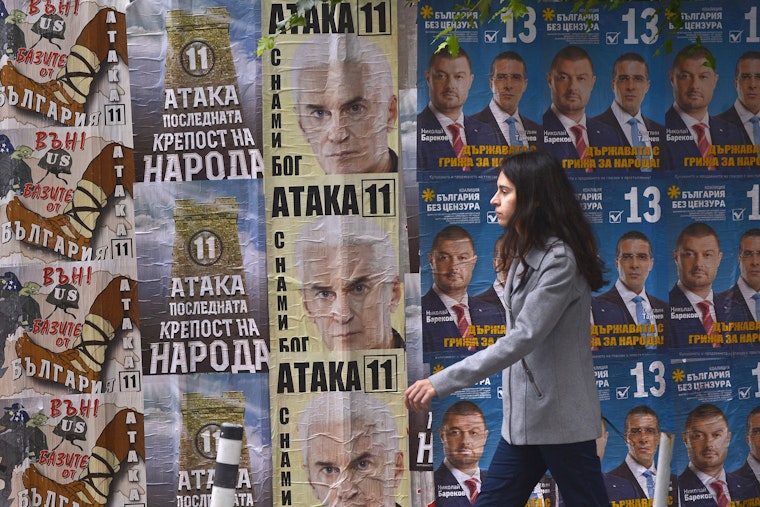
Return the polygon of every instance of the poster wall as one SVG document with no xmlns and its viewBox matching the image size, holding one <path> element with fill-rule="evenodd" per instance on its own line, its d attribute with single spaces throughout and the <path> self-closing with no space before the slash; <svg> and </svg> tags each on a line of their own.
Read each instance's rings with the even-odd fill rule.
<svg viewBox="0 0 760 507">
<path fill-rule="evenodd" d="M 456 18 L 453 2 L 421 2 L 418 7 L 417 128 L 417 168 L 424 369 L 434 372 L 487 344 L 484 299 L 505 289 L 491 263 L 501 230 L 488 218 L 500 158 L 511 153 L 541 148 L 555 155 L 569 174 L 588 221 L 592 224 L 607 271 L 607 285 L 594 294 L 591 316 L 591 344 L 606 436 L 597 443 L 612 503 L 653 496 L 640 472 L 654 464 L 660 431 L 676 434 L 671 470 L 658 472 L 657 481 L 668 480 L 670 500 L 689 506 L 716 496 L 704 486 L 704 473 L 727 474 L 732 501 L 757 502 L 760 483 L 745 463 L 753 447 L 747 420 L 757 394 L 753 376 L 758 320 L 752 295 L 760 289 L 753 266 L 759 240 L 756 188 L 760 128 L 752 118 L 760 109 L 755 89 L 760 69 L 756 7 L 749 3 L 696 2 L 683 4 L 683 29 L 667 36 L 661 29 L 672 28 L 672 13 L 655 2 L 628 2 L 613 9 L 574 10 L 571 3 L 526 3 L 526 13 L 485 18 Z M 435 470 L 435 505 L 459 505 L 471 496 L 463 479 L 484 477 L 499 434 L 502 399 L 493 378 L 434 404 L 429 435 L 434 444 L 432 459 L 419 467 Z M 716 458 L 706 464 L 698 438 L 708 421 L 719 426 Z M 452 438 L 452 420 L 472 431 L 470 460 L 456 453 Z M 439 31 L 452 27 L 460 45 L 458 56 L 437 53 Z M 532 497 L 546 505 L 558 501 L 550 478 L 538 484 Z M 470 312 L 463 319 L 455 307 L 462 305 Z M 460 407 L 455 420 L 449 414 L 451 407 Z M 494 297 L 491 308 L 503 311 Z"/>
<path fill-rule="evenodd" d="M 278 36 L 276 46 L 264 54 L 264 118 L 268 251 L 269 259 L 269 302 L 272 355 L 270 379 L 274 476 L 273 498 L 282 505 L 336 505 L 346 503 L 390 506 L 409 505 L 407 418 L 401 395 L 406 386 L 403 264 L 401 238 L 403 227 L 400 196 L 398 123 L 399 113 L 396 2 L 375 1 L 316 6 L 308 12 L 306 23 Z M 267 2 L 263 9 L 264 34 L 273 36 L 294 6 L 283 2 Z"/>
</svg>

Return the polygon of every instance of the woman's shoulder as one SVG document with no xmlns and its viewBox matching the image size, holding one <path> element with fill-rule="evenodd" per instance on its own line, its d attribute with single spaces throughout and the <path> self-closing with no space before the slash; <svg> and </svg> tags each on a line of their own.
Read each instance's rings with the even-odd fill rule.
<svg viewBox="0 0 760 507">
<path fill-rule="evenodd" d="M 550 237 L 545 241 L 542 249 L 534 249 L 534 253 L 542 259 L 542 262 L 550 261 L 564 263 L 576 264 L 575 256 L 571 248 L 562 240 L 556 237 Z"/>
</svg>

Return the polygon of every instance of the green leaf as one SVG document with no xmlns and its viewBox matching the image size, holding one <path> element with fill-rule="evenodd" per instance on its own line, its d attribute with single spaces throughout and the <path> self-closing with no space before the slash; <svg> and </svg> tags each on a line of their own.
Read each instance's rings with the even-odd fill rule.
<svg viewBox="0 0 760 507">
<path fill-rule="evenodd" d="M 260 57 L 267 51 L 271 50 L 275 45 L 275 38 L 272 36 L 262 36 L 258 41 L 256 52 L 256 56 Z"/>
</svg>

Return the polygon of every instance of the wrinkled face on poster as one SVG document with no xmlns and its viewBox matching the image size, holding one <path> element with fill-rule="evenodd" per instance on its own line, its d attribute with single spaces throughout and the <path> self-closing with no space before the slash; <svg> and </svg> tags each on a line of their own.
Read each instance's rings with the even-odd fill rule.
<svg viewBox="0 0 760 507">
<path fill-rule="evenodd" d="M 726 458 L 731 437 L 725 418 L 719 415 L 700 418 L 695 418 L 683 434 L 683 438 L 688 454 L 690 462 L 700 471 L 714 476 L 720 473 Z"/>
<path fill-rule="evenodd" d="M 315 497 L 326 507 L 394 507 L 396 491 L 404 474 L 404 461 L 399 442 L 398 429 L 393 416 L 386 404 L 365 393 L 329 393 L 314 398 L 307 406 L 299 422 L 303 463 L 309 484 Z"/>
<path fill-rule="evenodd" d="M 396 171 L 389 149 L 388 136 L 395 126 L 398 118 L 398 99 L 394 93 L 391 72 L 385 55 L 375 44 L 352 35 L 334 34 L 329 36 L 317 36 L 302 44 L 294 56 L 293 87 L 294 103 L 299 126 L 306 140 L 310 144 L 320 166 L 326 174 L 382 173 Z"/>
<path fill-rule="evenodd" d="M 304 225 L 294 244 L 294 260 L 301 287 L 301 295 L 307 315 L 319 330 L 324 346 L 330 350 L 354 350 L 404 347 L 402 338 L 392 327 L 391 317 L 401 301 L 401 291 L 395 247 L 387 231 L 373 220 L 357 215 L 324 215 Z"/>
<path fill-rule="evenodd" d="M 378 253 L 373 245 L 346 245 L 334 247 L 316 244 L 304 250 L 305 256 L 301 261 L 304 266 L 304 278 L 302 282 L 302 294 L 307 314 L 318 329 L 326 347 L 331 350 L 350 350 L 394 348 L 394 341 L 391 316 L 395 311 L 401 298 L 401 290 L 398 278 L 386 269 L 382 269 L 386 262 L 377 258 Z"/>
<path fill-rule="evenodd" d="M 658 421 L 654 416 L 646 414 L 632 414 L 627 417 L 626 426 L 625 439 L 629 453 L 637 463 L 648 468 L 652 466 L 659 443 L 660 434 Z"/>
</svg>

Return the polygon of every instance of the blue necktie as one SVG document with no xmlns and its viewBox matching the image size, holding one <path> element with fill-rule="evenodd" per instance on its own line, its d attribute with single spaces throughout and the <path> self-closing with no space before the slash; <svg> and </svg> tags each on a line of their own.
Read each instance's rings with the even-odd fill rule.
<svg viewBox="0 0 760 507">
<path fill-rule="evenodd" d="M 646 483 L 648 494 L 648 499 L 652 499 L 654 495 L 654 489 L 655 487 L 653 474 L 651 470 L 647 470 L 642 473 L 646 479 Z"/>
<path fill-rule="evenodd" d="M 760 119 L 756 116 L 752 116 L 749 121 L 753 124 L 753 137 L 754 141 L 753 141 L 756 146 L 760 146 Z"/>
<path fill-rule="evenodd" d="M 509 132 L 509 146 L 523 146 L 523 143 L 518 139 L 518 135 L 516 121 L 515 116 L 511 116 L 504 121 L 508 124 Z"/>
<path fill-rule="evenodd" d="M 627 122 L 631 127 L 631 139 L 633 147 L 645 147 L 646 143 L 642 140 L 639 132 L 638 123 L 638 119 L 631 117 Z M 651 172 L 651 167 L 642 167 L 640 170 L 643 172 Z M 636 157 L 642 160 L 648 158 L 647 156 L 642 154 L 642 155 Z"/>
<path fill-rule="evenodd" d="M 760 321 L 760 292 L 759 292 L 752 295 L 751 298 L 754 299 L 755 303 L 755 319 L 756 321 Z"/>
<path fill-rule="evenodd" d="M 637 324 L 648 327 L 651 324 L 645 312 L 643 302 L 644 298 L 640 295 L 636 295 L 632 300 L 635 304 L 635 308 L 636 318 Z M 650 337 L 651 336 L 656 336 L 647 329 L 646 331 L 642 330 L 642 336 Z M 646 349 L 656 349 L 656 345 L 650 344 L 652 345 L 646 345 Z"/>
</svg>

